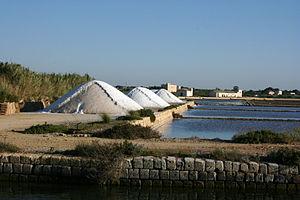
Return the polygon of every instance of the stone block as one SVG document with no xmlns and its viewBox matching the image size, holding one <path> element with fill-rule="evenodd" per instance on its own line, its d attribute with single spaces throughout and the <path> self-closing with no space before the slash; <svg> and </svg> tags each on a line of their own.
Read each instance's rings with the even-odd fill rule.
<svg viewBox="0 0 300 200">
<path fill-rule="evenodd" d="M 61 169 L 62 176 L 66 177 L 70 177 L 72 172 L 71 169 L 71 167 L 66 166 L 62 166 Z"/>
<path fill-rule="evenodd" d="M 286 184 L 282 183 L 278 183 L 276 186 L 276 190 L 279 192 L 282 192 L 280 191 L 285 192 L 286 192 Z"/>
<path fill-rule="evenodd" d="M 141 185 L 141 180 L 137 179 L 131 179 L 130 181 L 130 185 L 136 187 L 140 187 Z"/>
<path fill-rule="evenodd" d="M 176 161 L 176 169 L 179 170 L 184 170 L 184 164 L 185 164 L 183 159 L 181 158 L 177 158 Z"/>
<path fill-rule="evenodd" d="M 129 179 L 139 179 L 139 169 L 129 169 L 128 171 Z"/>
<path fill-rule="evenodd" d="M 167 165 L 166 158 L 164 157 L 162 157 L 161 162 L 161 169 L 166 170 L 167 169 Z"/>
<path fill-rule="evenodd" d="M 203 172 L 202 171 L 198 172 L 198 180 L 202 181 L 206 181 L 207 179 L 207 172 Z"/>
<path fill-rule="evenodd" d="M 232 172 L 232 162 L 230 161 L 224 161 L 224 170 L 227 172 Z"/>
<path fill-rule="evenodd" d="M 195 181 L 198 180 L 198 171 L 189 171 L 189 180 Z"/>
<path fill-rule="evenodd" d="M 79 167 L 72 167 L 71 170 L 72 176 L 76 177 L 80 177 L 81 175 L 81 168 Z M 125 169 L 125 176 L 126 174 L 128 178 L 128 170 L 126 171 Z"/>
<path fill-rule="evenodd" d="M 281 174 L 285 175 L 289 174 L 289 167 L 284 165 L 279 165 L 279 169 L 278 173 Z"/>
<path fill-rule="evenodd" d="M 255 180 L 255 174 L 253 173 L 246 173 L 245 176 L 245 182 L 254 182 Z"/>
<path fill-rule="evenodd" d="M 181 171 L 179 172 L 180 180 L 188 180 L 189 176 L 188 174 L 190 173 L 187 171 Z"/>
<path fill-rule="evenodd" d="M 22 155 L 24 156 L 20 156 L 20 163 L 25 164 L 30 164 L 30 157 L 28 156 Z"/>
<path fill-rule="evenodd" d="M 169 171 L 167 170 L 160 170 L 160 179 L 164 180 L 168 180 L 169 178 Z"/>
<path fill-rule="evenodd" d="M 184 158 L 185 166 L 185 170 L 191 171 L 194 170 L 195 166 L 194 168 L 195 159 L 193 158 Z"/>
<path fill-rule="evenodd" d="M 51 165 L 51 156 L 47 155 L 44 155 L 40 157 L 40 164 L 45 165 Z"/>
<path fill-rule="evenodd" d="M 13 167 L 11 163 L 4 163 L 3 166 L 3 172 L 7 174 L 9 174 L 13 172 Z"/>
<path fill-rule="evenodd" d="M 178 180 L 174 180 L 173 182 L 172 180 L 172 186 L 175 187 L 183 187 L 184 186 L 182 181 Z"/>
<path fill-rule="evenodd" d="M 154 169 L 162 169 L 162 159 L 157 157 L 154 157 L 153 160 Z"/>
<path fill-rule="evenodd" d="M 144 169 L 153 169 L 154 168 L 153 157 L 147 156 L 145 157 L 144 158 L 144 162 L 143 160 L 144 164 L 143 162 L 144 166 Z"/>
<path fill-rule="evenodd" d="M 131 169 L 132 167 L 132 158 L 127 158 L 129 159 L 125 159 L 124 163 L 124 167 L 127 169 Z"/>
<path fill-rule="evenodd" d="M 168 170 L 175 170 L 176 168 L 176 158 L 174 157 L 167 157 L 166 160 L 166 166 Z"/>
<path fill-rule="evenodd" d="M 12 155 L 10 156 L 9 157 L 9 162 L 12 163 L 20 163 L 20 156 L 18 155 Z"/>
<path fill-rule="evenodd" d="M 42 170 L 42 174 L 45 175 L 49 176 L 52 175 L 52 165 L 44 165 Z"/>
<path fill-rule="evenodd" d="M 140 179 L 149 179 L 149 169 L 140 169 Z"/>
<path fill-rule="evenodd" d="M 171 187 L 172 185 L 172 181 L 170 180 L 162 180 L 162 185 L 165 187 Z"/>
<path fill-rule="evenodd" d="M 299 174 L 299 170 L 298 166 L 291 166 L 290 169 L 290 174 L 296 175 Z"/>
<path fill-rule="evenodd" d="M 7 155 L 2 155 L 0 159 L 0 162 L 3 163 L 8 163 L 9 161 L 9 156 Z"/>
<path fill-rule="evenodd" d="M 152 180 L 142 180 L 141 184 L 143 188 L 144 187 L 147 188 L 152 186 Z M 148 170 L 149 170 L 149 169 L 148 168 Z"/>
<path fill-rule="evenodd" d="M 260 164 L 259 165 L 259 173 L 267 175 L 265 174 L 268 174 L 268 168 L 267 164 L 262 163 Z"/>
<path fill-rule="evenodd" d="M 213 190 L 215 186 L 214 182 L 215 183 L 214 181 L 208 181 L 206 182 L 205 183 L 205 188 L 208 190 Z"/>
<path fill-rule="evenodd" d="M 274 175 L 270 174 L 266 174 L 265 176 L 264 174 L 264 182 L 269 183 L 270 183 L 274 181 Z"/>
<path fill-rule="evenodd" d="M 210 181 L 215 181 L 216 179 L 216 172 L 208 172 L 207 175 L 207 180 Z"/>
<path fill-rule="evenodd" d="M 67 157 L 63 157 L 65 156 L 61 157 L 59 164 L 62 166 L 70 166 L 70 159 Z M 91 164 L 91 160 L 89 158 L 89 164 Z"/>
<path fill-rule="evenodd" d="M 120 185 L 123 186 L 128 186 L 126 187 L 130 186 L 130 180 L 126 178 L 120 178 Z M 128 169 L 127 168 L 127 170 L 128 170 Z"/>
<path fill-rule="evenodd" d="M 205 166 L 206 172 L 214 172 L 215 170 L 215 161 L 211 159 L 206 159 L 205 162 Z"/>
<path fill-rule="evenodd" d="M 277 183 L 285 183 L 286 181 L 285 176 L 280 174 L 276 174 L 275 176 L 274 174 L 274 182 Z"/>
<path fill-rule="evenodd" d="M 235 174 L 238 172 L 226 172 L 226 180 L 229 181 L 235 181 Z"/>
<path fill-rule="evenodd" d="M 255 162 L 249 162 L 249 172 L 252 173 L 258 173 L 259 169 L 259 164 Z"/>
<path fill-rule="evenodd" d="M 179 170 L 173 170 L 169 172 L 169 174 L 170 180 L 179 180 Z"/>
<path fill-rule="evenodd" d="M 249 167 L 247 163 L 241 163 L 240 167 L 240 171 L 246 173 L 250 172 L 249 171 Z"/>
<path fill-rule="evenodd" d="M 60 163 L 61 156 L 51 156 L 50 160 L 52 161 L 50 161 L 52 165 L 59 165 Z"/>
<path fill-rule="evenodd" d="M 233 162 L 232 165 L 232 171 L 234 172 L 238 172 L 240 168 L 240 162 Z"/>
<path fill-rule="evenodd" d="M 33 174 L 36 175 L 41 175 L 42 174 L 43 166 L 44 165 L 34 165 L 33 170 Z"/>
<path fill-rule="evenodd" d="M 71 167 L 80 167 L 81 166 L 81 162 L 80 158 L 71 158 L 69 161 Z"/>
<path fill-rule="evenodd" d="M 204 185 L 204 181 L 198 181 L 194 182 L 194 187 L 197 189 L 202 189 L 200 190 L 204 189 L 205 183 Z"/>
<path fill-rule="evenodd" d="M 152 179 L 159 179 L 159 170 L 150 170 L 149 174 L 149 178 Z"/>
<path fill-rule="evenodd" d="M 162 180 L 153 180 L 152 182 L 152 186 L 155 187 L 161 187 L 163 183 Z"/>
<path fill-rule="evenodd" d="M 181 182 L 183 182 L 183 187 L 192 188 L 193 186 L 193 181 L 188 181 L 186 180 Z"/>
<path fill-rule="evenodd" d="M 196 171 L 200 172 L 204 172 L 205 170 L 205 161 L 201 159 L 197 158 L 196 157 L 194 167 Z"/>
<path fill-rule="evenodd" d="M 224 171 L 219 171 L 221 172 L 217 172 L 217 178 L 215 178 L 219 181 L 225 181 L 226 179 L 226 172 Z"/>
<path fill-rule="evenodd" d="M 14 163 L 13 166 L 13 173 L 20 174 L 22 173 L 22 168 L 23 164 L 18 163 Z"/>
<path fill-rule="evenodd" d="M 132 163 L 134 169 L 142 169 L 143 167 L 143 157 L 134 157 Z"/>
<path fill-rule="evenodd" d="M 268 163 L 268 173 L 271 174 L 277 174 L 278 173 L 279 165 L 275 163 Z"/>
<path fill-rule="evenodd" d="M 236 175 L 236 181 L 239 182 L 243 182 L 245 179 L 245 173 L 241 172 L 237 172 Z"/>
<path fill-rule="evenodd" d="M 216 161 L 215 164 L 215 170 L 216 172 L 220 172 L 224 170 L 224 165 L 223 161 Z"/>
<path fill-rule="evenodd" d="M 263 183 L 264 181 L 264 175 L 262 174 L 256 174 L 255 178 L 255 182 L 259 183 Z"/>
</svg>

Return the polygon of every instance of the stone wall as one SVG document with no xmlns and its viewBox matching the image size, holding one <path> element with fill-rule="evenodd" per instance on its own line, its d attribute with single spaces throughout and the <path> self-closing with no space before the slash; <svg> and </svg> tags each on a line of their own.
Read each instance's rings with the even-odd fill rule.
<svg viewBox="0 0 300 200">
<path fill-rule="evenodd" d="M 207 188 L 214 189 L 245 189 L 256 190 L 258 189 L 287 190 L 291 191 L 300 190 L 300 181 L 299 166 L 284 166 L 273 163 L 242 162 L 222 161 L 218 160 L 193 158 L 159 157 L 145 156 L 125 159 L 122 164 L 123 168 L 118 170 L 120 174 L 119 184 L 128 186 L 161 187 L 193 187 L 201 189 Z M 53 155 L 31 154 L 2 154 L 0 157 L 0 181 L 33 182 L 41 183 L 48 182 L 66 182 L 85 183 L 96 183 L 95 177 L 99 168 L 99 160 L 82 158 Z"/>
<path fill-rule="evenodd" d="M 156 118 L 154 122 L 151 122 L 150 117 L 146 117 L 141 120 L 137 120 L 130 122 L 131 124 L 144 126 L 145 127 L 150 127 L 154 129 L 156 129 L 165 124 L 173 120 L 173 113 L 180 114 L 181 114 L 186 111 L 187 111 L 189 106 L 193 106 L 196 104 L 192 101 L 189 101 L 184 104 L 179 106 L 176 108 L 165 110 L 166 111 L 155 112 L 155 116 Z"/>
<path fill-rule="evenodd" d="M 98 160 L 74 157 L 70 157 L 54 155 L 30 154 L 2 154 L 0 158 L 0 181 L 27 182 L 46 183 L 51 182 L 74 182 L 78 183 L 83 182 L 95 182 L 94 176 L 96 172 L 96 168 L 98 164 Z"/>
<path fill-rule="evenodd" d="M 274 163 L 262 163 L 250 162 L 246 163 L 205 159 L 166 157 L 161 158 L 148 156 L 146 157 L 134 157 L 136 158 L 126 160 L 126 168 L 121 179 L 120 180 L 121 184 L 139 186 L 163 186 L 167 187 L 174 186 L 185 187 L 208 188 L 222 189 L 223 188 L 246 189 L 250 189 L 254 190 L 259 189 L 296 190 L 300 190 L 300 183 L 299 166 L 293 166 L 291 167 L 279 165 Z"/>
</svg>

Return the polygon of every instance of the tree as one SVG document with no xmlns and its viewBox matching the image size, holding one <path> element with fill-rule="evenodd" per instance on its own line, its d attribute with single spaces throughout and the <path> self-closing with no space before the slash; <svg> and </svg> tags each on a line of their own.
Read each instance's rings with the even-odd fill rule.
<svg viewBox="0 0 300 200">
<path fill-rule="evenodd" d="M 238 92 L 239 91 L 239 87 L 238 86 L 234 86 L 233 89 L 233 91 Z"/>
</svg>

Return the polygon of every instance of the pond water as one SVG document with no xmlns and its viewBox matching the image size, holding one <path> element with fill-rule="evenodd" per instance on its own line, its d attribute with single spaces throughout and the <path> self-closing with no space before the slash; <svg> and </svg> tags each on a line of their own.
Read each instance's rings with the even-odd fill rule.
<svg viewBox="0 0 300 200">
<path fill-rule="evenodd" d="M 290 131 L 296 128 L 300 128 L 300 108 L 284 107 L 268 107 L 246 106 L 241 101 L 233 100 L 227 101 L 213 100 L 197 101 L 199 105 L 194 108 L 196 109 L 189 110 L 182 115 L 187 118 L 173 120 L 173 122 L 165 125 L 159 130 L 163 132 L 165 137 L 178 138 L 196 137 L 210 139 L 218 138 L 223 139 L 231 139 L 233 135 L 240 133 L 257 130 L 263 130 L 261 129 L 272 130 L 278 132 L 283 132 Z M 294 121 L 286 121 L 288 120 L 296 120 Z M 247 120 L 242 120 L 246 118 Z"/>
<path fill-rule="evenodd" d="M 300 193 L 287 193 L 283 192 L 279 193 L 268 193 L 267 191 L 255 192 L 223 191 L 225 190 L 218 191 L 208 190 L 200 190 L 189 188 L 177 188 L 173 189 L 167 188 L 144 188 L 146 189 L 127 187 L 110 187 L 88 186 L 80 185 L 82 186 L 70 185 L 50 185 L 46 184 L 36 185 L 27 184 L 23 185 L 11 185 L 7 183 L 1 183 L 0 188 L 0 199 L 7 200 L 100 200 L 104 199 L 123 200 L 135 200 L 141 199 L 145 200 L 176 199 L 190 200 L 199 199 L 207 200 L 238 199 L 256 199 L 265 200 L 263 199 L 273 200 L 300 199 Z"/>
</svg>

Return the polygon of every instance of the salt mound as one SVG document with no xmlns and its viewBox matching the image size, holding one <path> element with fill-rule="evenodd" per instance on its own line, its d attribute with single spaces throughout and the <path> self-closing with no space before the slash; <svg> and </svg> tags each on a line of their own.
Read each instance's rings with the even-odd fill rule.
<svg viewBox="0 0 300 200">
<path fill-rule="evenodd" d="M 157 91 L 156 94 L 168 103 L 171 104 L 180 104 L 185 103 L 173 94 L 165 89 L 161 89 Z"/>
<path fill-rule="evenodd" d="M 127 115 L 129 111 L 144 109 L 140 105 L 118 90 L 114 87 L 106 83 L 101 81 L 93 80 L 80 86 L 69 92 L 56 101 L 44 110 L 45 112 L 62 113 L 83 113 L 87 114 L 104 113 L 117 116 L 123 115 Z"/>
<path fill-rule="evenodd" d="M 157 109 L 164 108 L 170 105 L 161 98 L 155 94 L 155 93 L 148 89 L 141 87 L 136 87 L 128 93 L 128 96 L 140 105 L 145 108 Z"/>
</svg>

